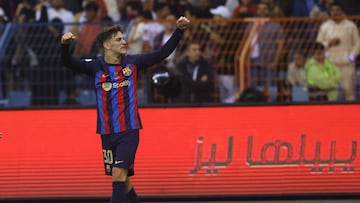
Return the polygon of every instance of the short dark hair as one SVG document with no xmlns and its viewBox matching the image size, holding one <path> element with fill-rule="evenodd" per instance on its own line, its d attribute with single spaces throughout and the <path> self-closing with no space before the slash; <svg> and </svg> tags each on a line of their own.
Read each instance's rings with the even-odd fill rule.
<svg viewBox="0 0 360 203">
<path fill-rule="evenodd" d="M 119 32 L 123 33 L 123 29 L 119 26 L 115 25 L 117 26 L 112 26 L 99 33 L 96 38 L 97 45 L 102 48 L 102 44 L 106 41 L 110 39 Z"/>
<path fill-rule="evenodd" d="M 330 8 L 334 6 L 336 6 L 343 10 L 342 5 L 338 2 L 336 1 L 332 3 L 329 5 L 329 9 Z"/>
<path fill-rule="evenodd" d="M 90 2 L 86 4 L 84 8 L 85 11 L 93 11 L 97 12 L 98 10 L 98 6 L 96 2 Z"/>
<path fill-rule="evenodd" d="M 269 3 L 263 2 L 261 1 L 257 3 L 257 6 L 261 5 L 265 5 L 269 10 L 270 6 Z"/>
<path fill-rule="evenodd" d="M 128 3 L 127 1 L 127 6 L 130 7 L 130 8 L 135 10 L 138 11 L 139 16 L 143 11 L 143 6 L 141 2 L 139 1 L 129 1 Z"/>
<path fill-rule="evenodd" d="M 189 50 L 191 45 L 199 45 L 200 46 L 199 42 L 195 41 L 191 41 L 187 42 L 184 46 L 186 52 L 187 51 Z"/>
<path fill-rule="evenodd" d="M 306 57 L 306 54 L 305 50 L 301 49 L 298 49 L 294 51 L 293 54 L 294 55 L 299 55 L 303 57 Z"/>
<path fill-rule="evenodd" d="M 325 50 L 325 46 L 321 43 L 319 42 L 315 42 L 313 46 L 313 50 L 316 51 L 320 50 L 321 51 Z"/>
<path fill-rule="evenodd" d="M 266 102 L 267 100 L 267 98 L 265 94 L 261 91 L 256 88 L 251 87 L 247 87 L 249 88 L 244 89 L 242 93 L 241 92 L 239 99 L 238 97 L 238 102 Z"/>
<path fill-rule="evenodd" d="M 159 3 L 155 3 L 154 6 L 154 11 L 156 12 L 163 9 L 163 8 L 168 7 L 170 6 L 166 3 L 160 2 Z"/>
</svg>

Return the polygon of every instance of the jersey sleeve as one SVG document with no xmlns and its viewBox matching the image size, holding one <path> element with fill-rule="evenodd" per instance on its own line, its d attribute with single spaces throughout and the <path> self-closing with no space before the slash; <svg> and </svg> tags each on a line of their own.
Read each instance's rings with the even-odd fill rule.
<svg viewBox="0 0 360 203">
<path fill-rule="evenodd" d="M 183 35 L 184 31 L 178 28 L 177 28 L 172 35 L 168 41 L 161 47 L 159 49 L 152 52 L 148 54 L 145 54 L 135 55 L 137 65 L 141 68 L 145 68 L 153 65 L 159 63 L 171 54 L 176 48 Z"/>
<path fill-rule="evenodd" d="M 70 46 L 68 45 L 63 45 L 62 43 L 61 48 L 61 58 L 64 66 L 68 68 L 77 72 L 84 73 L 88 75 L 94 75 L 96 71 L 96 67 L 91 65 L 91 63 L 89 62 L 76 59 L 74 59 L 70 54 L 70 50 L 69 52 Z"/>
</svg>

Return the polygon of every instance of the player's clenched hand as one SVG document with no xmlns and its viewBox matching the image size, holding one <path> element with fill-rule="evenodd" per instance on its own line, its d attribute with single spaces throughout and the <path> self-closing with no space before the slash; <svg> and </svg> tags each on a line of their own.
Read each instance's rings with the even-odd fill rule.
<svg viewBox="0 0 360 203">
<path fill-rule="evenodd" d="M 181 16 L 177 21 L 176 24 L 177 22 L 177 27 L 183 30 L 187 29 L 190 23 L 190 21 L 185 17 Z"/>
<path fill-rule="evenodd" d="M 68 32 L 64 34 L 61 39 L 61 44 L 69 44 L 73 41 L 75 40 L 75 35 L 73 33 L 69 32 Z"/>
</svg>

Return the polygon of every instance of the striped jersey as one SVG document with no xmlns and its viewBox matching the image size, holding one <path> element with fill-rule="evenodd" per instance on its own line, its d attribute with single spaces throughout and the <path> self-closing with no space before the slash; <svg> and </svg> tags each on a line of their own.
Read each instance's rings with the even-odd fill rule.
<svg viewBox="0 0 360 203">
<path fill-rule="evenodd" d="M 149 54 L 127 55 L 122 56 L 122 60 L 120 64 L 107 64 L 102 56 L 96 58 L 90 61 L 77 60 L 72 57 L 69 50 L 69 45 L 62 45 L 62 60 L 65 66 L 73 70 L 90 75 L 94 78 L 94 82 L 97 101 L 97 134 L 110 134 L 122 132 L 131 129 L 138 129 L 142 128 L 137 103 L 136 83 L 138 70 L 159 63 L 173 52 L 181 38 L 183 33 L 181 29 L 176 29 L 171 38 L 159 49 Z"/>
</svg>

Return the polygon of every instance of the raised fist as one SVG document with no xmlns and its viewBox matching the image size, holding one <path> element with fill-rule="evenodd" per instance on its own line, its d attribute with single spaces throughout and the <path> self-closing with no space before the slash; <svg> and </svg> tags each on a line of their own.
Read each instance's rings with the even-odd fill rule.
<svg viewBox="0 0 360 203">
<path fill-rule="evenodd" d="M 64 34 L 61 39 L 61 44 L 69 44 L 76 39 L 75 35 L 73 33 L 69 32 L 68 32 Z"/>
<path fill-rule="evenodd" d="M 177 27 L 183 30 L 187 29 L 190 23 L 190 22 L 186 17 L 183 16 L 179 17 L 179 18 L 176 23 L 177 23 Z"/>
</svg>

